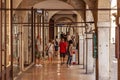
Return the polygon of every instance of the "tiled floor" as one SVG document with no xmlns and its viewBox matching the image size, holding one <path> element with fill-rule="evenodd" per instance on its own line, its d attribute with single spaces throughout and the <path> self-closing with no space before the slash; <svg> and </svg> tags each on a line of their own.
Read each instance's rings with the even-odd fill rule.
<svg viewBox="0 0 120 80">
<path fill-rule="evenodd" d="M 53 61 L 55 62 L 51 64 L 49 63 L 44 63 L 43 67 L 38 67 L 34 66 L 20 76 L 19 77 L 17 80 L 95 80 L 94 77 L 94 75 L 92 74 L 85 74 L 85 70 L 83 68 L 82 70 L 82 65 L 73 65 L 73 67 L 69 68 L 66 67 L 66 64 L 60 65 L 60 62 L 56 61 Z"/>
</svg>

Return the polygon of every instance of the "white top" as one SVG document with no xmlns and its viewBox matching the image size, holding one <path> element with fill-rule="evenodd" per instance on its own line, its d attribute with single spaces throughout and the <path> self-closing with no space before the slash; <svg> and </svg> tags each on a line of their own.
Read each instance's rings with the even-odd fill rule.
<svg viewBox="0 0 120 80">
<path fill-rule="evenodd" d="M 59 39 L 57 39 L 59 38 L 55 39 L 59 44 Z"/>
<path fill-rule="evenodd" d="M 50 43 L 48 43 L 47 47 L 48 45 L 48 52 L 53 52 L 54 50 L 54 44 Z"/>
<path fill-rule="evenodd" d="M 42 51 L 42 45 L 40 44 L 40 40 L 37 39 L 37 46 L 39 51 Z"/>
<path fill-rule="evenodd" d="M 67 37 L 68 42 L 70 39 L 71 41 L 71 36 L 69 34 Z"/>
</svg>

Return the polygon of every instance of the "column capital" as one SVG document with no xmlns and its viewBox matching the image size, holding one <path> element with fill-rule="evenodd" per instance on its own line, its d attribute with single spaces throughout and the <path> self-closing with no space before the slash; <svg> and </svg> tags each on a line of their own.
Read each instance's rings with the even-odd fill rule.
<svg viewBox="0 0 120 80">
<path fill-rule="evenodd" d="M 84 38 L 83 35 L 80 35 L 79 38 L 81 40 L 85 39 Z"/>
<path fill-rule="evenodd" d="M 97 25 L 99 27 L 103 27 L 107 28 L 108 26 L 108 28 L 112 26 L 111 25 L 110 21 L 104 21 L 102 22 L 98 22 Z"/>
<path fill-rule="evenodd" d="M 87 39 L 93 39 L 93 34 L 87 34 Z"/>
</svg>

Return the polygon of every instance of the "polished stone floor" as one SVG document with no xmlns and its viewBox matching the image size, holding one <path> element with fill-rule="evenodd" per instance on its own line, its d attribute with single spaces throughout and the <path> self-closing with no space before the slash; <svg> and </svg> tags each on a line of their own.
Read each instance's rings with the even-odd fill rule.
<svg viewBox="0 0 120 80">
<path fill-rule="evenodd" d="M 15 79 L 18 80 L 95 80 L 94 78 L 94 74 L 85 74 L 85 70 L 84 70 L 82 65 L 74 65 L 70 68 L 67 67 L 66 64 L 61 65 L 59 60 L 54 60 L 53 63 L 44 62 L 42 67 L 38 67 L 34 66 L 32 67 L 28 70 L 20 75 L 19 78 Z"/>
</svg>

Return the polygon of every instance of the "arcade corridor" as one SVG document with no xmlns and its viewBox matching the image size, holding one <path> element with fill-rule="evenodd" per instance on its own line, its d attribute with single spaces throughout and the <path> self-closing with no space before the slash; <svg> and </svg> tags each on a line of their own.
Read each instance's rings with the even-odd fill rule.
<svg viewBox="0 0 120 80">
<path fill-rule="evenodd" d="M 120 0 L 0 0 L 0 80 L 120 80 Z M 73 65 L 69 68 L 64 64 L 64 59 L 60 61 L 61 55 L 67 62 L 67 57 L 68 55 L 70 60 Z M 48 62 L 54 57 L 53 64 Z M 59 52 L 63 50 L 61 49 L 65 50 L 63 52 Z M 63 41 L 62 47 L 60 46 Z M 57 45 L 57 51 L 55 50 Z M 56 54 L 59 54 L 56 58 Z M 72 43 L 69 42 L 72 41 Z"/>
</svg>

